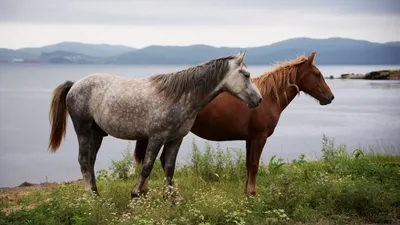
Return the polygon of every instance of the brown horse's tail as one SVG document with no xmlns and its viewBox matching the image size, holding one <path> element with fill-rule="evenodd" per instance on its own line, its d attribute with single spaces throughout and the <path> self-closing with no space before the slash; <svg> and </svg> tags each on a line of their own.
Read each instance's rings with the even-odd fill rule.
<svg viewBox="0 0 400 225">
<path fill-rule="evenodd" d="M 136 165 L 141 165 L 144 160 L 147 147 L 148 141 L 149 140 L 137 140 L 136 142 L 136 146 L 134 152 L 134 156 L 136 163 Z"/>
<path fill-rule="evenodd" d="M 48 147 L 51 152 L 56 152 L 60 145 L 63 137 L 65 136 L 66 128 L 66 119 L 68 113 L 66 103 L 66 97 L 70 89 L 74 83 L 71 81 L 66 81 L 59 85 L 53 92 L 52 98 L 49 115 L 49 118 L 51 126 L 51 131 L 49 141 L 49 145 Z"/>
</svg>

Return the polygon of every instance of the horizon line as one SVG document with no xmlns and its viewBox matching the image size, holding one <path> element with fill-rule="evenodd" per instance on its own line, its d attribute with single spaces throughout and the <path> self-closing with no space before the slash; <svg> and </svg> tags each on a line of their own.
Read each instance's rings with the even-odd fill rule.
<svg viewBox="0 0 400 225">
<path fill-rule="evenodd" d="M 184 45 L 161 45 L 155 44 L 149 45 L 142 47 L 141 48 L 122 44 L 99 43 L 91 43 L 75 41 L 63 41 L 36 47 L 29 46 L 25 47 L 15 48 L 0 47 L 0 48 L 14 50 L 20 50 L 26 48 L 43 48 L 43 47 L 55 45 L 65 43 L 86 44 L 87 45 L 100 45 L 119 46 L 133 48 L 138 50 L 154 46 L 163 47 L 182 47 L 199 46 L 203 45 L 204 46 L 208 46 L 216 48 L 253 48 L 269 46 L 275 44 L 285 41 L 296 39 L 305 39 L 318 40 L 339 39 L 345 39 L 357 41 L 363 41 L 368 42 L 374 44 L 384 44 L 396 42 L 400 42 L 400 40 L 394 41 L 378 42 L 374 42 L 363 39 L 358 39 L 342 37 L 336 36 L 338 37 L 319 38 L 315 38 L 303 36 L 301 37 L 297 37 L 285 39 L 280 40 L 282 41 L 273 42 L 269 44 L 254 46 L 241 47 L 237 46 L 217 46 L 205 44 L 197 43 L 198 44 Z"/>
</svg>

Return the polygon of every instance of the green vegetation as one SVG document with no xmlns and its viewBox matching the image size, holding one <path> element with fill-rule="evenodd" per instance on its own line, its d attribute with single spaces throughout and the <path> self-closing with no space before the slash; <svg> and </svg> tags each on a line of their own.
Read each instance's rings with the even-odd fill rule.
<svg viewBox="0 0 400 225">
<path fill-rule="evenodd" d="M 138 171 L 133 168 L 131 150 L 126 151 L 122 161 L 114 161 L 109 171 L 103 170 L 98 175 L 98 184 L 101 197 L 97 198 L 86 193 L 81 182 L 45 190 L 30 192 L 12 203 L 0 198 L 0 204 L 3 209 L 16 209 L 12 211 L 2 210 L 0 217 L 0 224 L 203 224 L 346 224 L 391 223 L 399 221 L 400 197 L 400 158 L 399 151 L 395 149 L 391 154 L 379 154 L 357 149 L 348 154 L 344 146 L 335 147 L 333 142 L 324 136 L 322 150 L 322 159 L 315 161 L 310 161 L 303 155 L 287 164 L 281 159 L 272 158 L 267 165 L 260 166 L 257 182 L 258 197 L 250 199 L 243 194 L 246 174 L 244 153 L 239 150 L 223 150 L 218 146 L 214 148 L 207 144 L 204 151 L 200 151 L 194 142 L 190 164 L 179 166 L 176 172 L 175 179 L 176 188 L 185 201 L 171 207 L 171 199 L 164 200 L 162 194 L 164 177 L 159 160 L 155 165 L 149 184 L 151 189 L 147 196 L 130 201 L 130 192 L 138 177 Z"/>
</svg>

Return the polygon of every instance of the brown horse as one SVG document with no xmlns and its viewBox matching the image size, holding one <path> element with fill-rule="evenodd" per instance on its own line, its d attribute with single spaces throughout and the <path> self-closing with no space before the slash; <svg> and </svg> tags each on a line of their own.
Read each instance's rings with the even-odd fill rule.
<svg viewBox="0 0 400 225">
<path fill-rule="evenodd" d="M 331 103 L 334 97 L 331 91 L 318 68 L 314 64 L 315 51 L 307 58 L 303 56 L 279 65 L 273 70 L 253 79 L 253 81 L 260 91 L 264 100 L 257 108 L 251 109 L 231 95 L 227 93 L 222 93 L 212 101 L 197 115 L 195 123 L 190 131 L 202 138 L 214 141 L 246 140 L 246 156 L 247 178 L 245 189 L 245 193 L 252 196 L 256 195 L 256 177 L 258 170 L 261 153 L 268 137 L 272 135 L 282 112 L 295 97 L 302 91 L 310 95 L 319 101 L 321 105 L 326 105 Z M 135 151 L 135 158 L 138 163 L 142 162 L 147 144 L 147 141 L 137 141 Z M 164 151 L 161 156 L 161 162 L 164 163 Z"/>
</svg>

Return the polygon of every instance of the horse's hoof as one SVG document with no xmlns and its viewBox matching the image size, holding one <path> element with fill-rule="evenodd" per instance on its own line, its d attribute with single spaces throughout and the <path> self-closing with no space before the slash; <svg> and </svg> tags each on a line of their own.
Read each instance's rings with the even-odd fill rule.
<svg viewBox="0 0 400 225">
<path fill-rule="evenodd" d="M 184 202 L 184 198 L 182 196 L 178 195 L 176 197 L 175 195 L 174 202 L 175 203 L 179 203 Z"/>
<path fill-rule="evenodd" d="M 98 191 L 97 190 L 97 189 L 93 190 L 88 190 L 88 191 L 92 196 L 96 197 L 100 197 L 100 195 Z"/>
<path fill-rule="evenodd" d="M 131 200 L 136 199 L 134 198 L 139 198 L 140 197 L 140 193 L 136 192 L 131 192 Z"/>
<path fill-rule="evenodd" d="M 246 196 L 250 198 L 255 198 L 257 194 L 256 191 L 248 191 L 250 192 L 245 192 Z"/>
<path fill-rule="evenodd" d="M 248 187 L 250 188 L 245 188 L 244 193 L 246 196 L 252 198 L 256 197 L 257 193 L 257 192 L 255 188 Z"/>
</svg>

